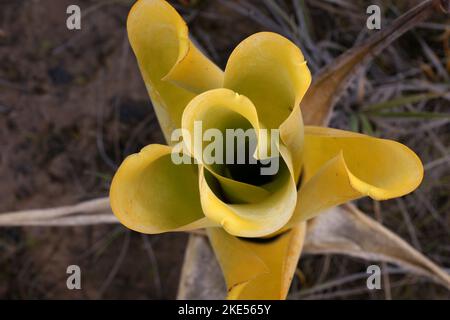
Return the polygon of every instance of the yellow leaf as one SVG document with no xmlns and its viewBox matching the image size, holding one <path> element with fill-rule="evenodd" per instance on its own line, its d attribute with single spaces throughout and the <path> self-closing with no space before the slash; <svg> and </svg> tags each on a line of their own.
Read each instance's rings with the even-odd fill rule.
<svg viewBox="0 0 450 320">
<path fill-rule="evenodd" d="M 249 98 L 255 105 L 261 122 L 268 128 L 279 128 L 297 106 L 308 88 L 311 80 L 311 75 L 301 52 L 299 48 L 289 40 L 278 34 L 267 32 L 260 32 L 252 35 L 240 43 L 231 54 L 225 70 L 224 87 L 232 90 Z"/>
<path fill-rule="evenodd" d="M 186 105 L 197 93 L 222 86 L 223 80 L 223 72 L 213 63 L 201 53 L 189 39 L 188 30 L 186 24 L 176 10 L 165 1 L 161 0 L 138 0 L 130 11 L 127 22 L 128 37 L 139 64 L 140 69 L 153 104 L 159 121 L 167 141 L 168 141 L 173 130 L 181 126 L 181 116 Z"/>
<path fill-rule="evenodd" d="M 187 164 L 175 165 L 171 158 L 171 147 L 153 144 L 146 147 L 136 154 L 128 156 L 123 162 L 116 173 L 111 184 L 110 193 L 111 208 L 120 222 L 130 229 L 140 232 L 150 234 L 171 231 L 182 231 L 214 226 L 202 213 L 198 185 L 197 166 Z"/>
<path fill-rule="evenodd" d="M 197 135 L 209 130 L 218 130 L 222 137 L 226 137 L 226 130 L 230 129 L 234 130 L 241 129 L 243 133 L 248 129 L 252 129 L 253 136 L 248 137 L 257 139 L 256 150 L 261 149 L 261 153 L 255 150 L 254 155 L 256 159 L 260 153 L 269 154 L 269 150 L 270 144 L 267 139 L 261 139 L 260 132 L 261 127 L 256 109 L 251 100 L 228 89 L 219 89 L 211 90 L 197 96 L 189 102 L 183 114 L 182 119 L 183 139 L 187 147 L 187 151 L 201 163 L 224 164 L 227 159 L 225 153 L 215 163 L 209 159 L 205 159 L 203 152 L 210 142 Z M 220 146 L 225 151 L 230 152 L 230 150 L 225 150 L 225 140 Z M 208 164 L 208 169 L 213 170 L 212 166 Z M 194 127 L 199 123 L 201 127 Z M 197 143 L 196 139 L 200 140 Z"/>
<path fill-rule="evenodd" d="M 291 155 L 294 166 L 294 177 L 296 181 L 300 173 L 303 136 L 303 123 L 299 105 L 311 82 L 311 75 L 300 49 L 292 42 L 278 34 L 267 32 L 261 32 L 250 36 L 239 44 L 232 53 L 229 59 L 225 70 L 224 87 L 246 96 L 253 102 L 257 110 L 259 119 L 263 126 L 272 129 L 280 129 L 281 140 L 287 147 Z"/>
<path fill-rule="evenodd" d="M 276 179 L 269 188 L 273 192 L 261 201 L 253 203 L 237 204 L 230 204 L 220 196 L 220 187 L 217 181 L 212 174 L 201 165 L 199 178 L 201 203 L 204 214 L 212 221 L 220 225 L 228 232 L 233 235 L 244 237 L 262 237 L 267 236 L 279 230 L 289 221 L 295 207 L 297 197 L 296 192 L 296 186 L 286 165 L 281 165 Z"/>
<path fill-rule="evenodd" d="M 227 129 L 240 129 L 244 131 L 248 129 L 254 129 L 255 150 L 247 150 L 241 146 L 237 146 L 239 152 L 251 152 L 257 159 L 260 151 L 267 155 L 270 143 L 267 138 L 260 138 L 260 125 L 256 108 L 249 99 L 228 89 L 215 89 L 201 94 L 192 100 L 186 108 L 182 118 L 183 138 L 188 150 L 202 165 L 199 178 L 201 203 L 205 215 L 222 226 L 233 235 L 249 237 L 266 236 L 278 230 L 289 220 L 296 202 L 296 184 L 293 177 L 291 160 L 289 152 L 281 145 L 274 146 L 282 151 L 283 157 L 276 157 L 279 162 L 279 169 L 269 182 L 259 185 L 240 182 L 238 177 L 227 176 L 228 165 L 224 165 L 227 159 L 224 154 L 219 158 L 220 164 L 216 163 L 209 165 L 209 159 L 204 154 L 204 150 L 208 143 L 203 140 L 197 142 L 191 138 L 199 135 L 198 128 L 196 133 L 195 123 L 200 122 L 204 131 L 213 129 L 224 135 Z M 218 145 L 229 152 L 230 145 L 223 140 Z M 261 174 L 257 168 L 257 175 Z"/>
<path fill-rule="evenodd" d="M 407 147 L 397 142 L 330 128 L 305 126 L 304 165 L 302 185 L 298 193 L 298 200 L 295 213 L 289 225 L 308 219 L 329 208 L 363 196 L 368 196 L 377 200 L 383 200 L 402 196 L 411 192 L 417 188 L 423 177 L 423 167 L 421 161 L 414 152 Z"/>
<path fill-rule="evenodd" d="M 263 239 L 249 240 L 236 238 L 229 234 L 218 228 L 213 228 L 208 230 L 208 235 L 226 280 L 228 291 L 228 299 L 285 299 L 300 255 L 306 230 L 306 224 L 304 223 L 285 233 L 269 239 Z"/>
<path fill-rule="evenodd" d="M 220 154 L 217 150 L 215 154 L 216 159 L 210 159 L 209 154 L 204 152 L 210 143 L 217 143 L 220 150 L 231 151 L 227 148 L 231 143 L 227 139 L 226 129 L 241 130 L 241 140 L 244 140 L 246 136 L 255 143 L 254 157 L 258 159 L 259 150 L 265 154 L 269 154 L 270 140 L 259 137 L 260 126 L 255 107 L 249 99 L 228 89 L 214 89 L 199 95 L 190 102 L 184 111 L 182 119 L 183 141 L 189 154 L 190 154 L 210 172 L 217 179 L 226 198 L 232 203 L 253 203 L 261 200 L 268 196 L 269 192 L 262 187 L 242 182 L 231 178 L 226 165 L 228 155 L 224 153 Z M 212 142 L 198 138 L 211 129 L 219 132 L 223 141 L 213 141 L 218 138 L 211 137 Z M 232 140 L 234 147 L 232 151 L 253 153 L 252 149 L 246 151 L 242 141 Z M 200 129 L 196 127 L 197 123 L 201 125 Z M 252 130 L 246 135 L 246 130 Z"/>
</svg>

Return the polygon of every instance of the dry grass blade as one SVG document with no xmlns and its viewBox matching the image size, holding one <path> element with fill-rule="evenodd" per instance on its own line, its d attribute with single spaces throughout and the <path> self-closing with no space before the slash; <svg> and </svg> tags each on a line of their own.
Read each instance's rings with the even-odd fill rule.
<svg viewBox="0 0 450 320">
<path fill-rule="evenodd" d="M 13 226 L 62 226 L 83 225 L 107 223 L 116 223 L 117 220 L 111 213 L 109 202 L 109 198 L 105 197 L 83 202 L 70 206 L 65 206 L 53 208 L 29 210 L 0 214 L 0 226 L 4 227 Z"/>
<path fill-rule="evenodd" d="M 0 222 L 0 227 L 9 227 L 36 226 L 50 227 L 55 226 L 59 227 L 80 226 L 90 225 L 109 224 L 115 224 L 119 222 L 111 213 L 106 212 L 102 213 L 91 215 L 84 214 L 62 218 L 48 219 L 40 219 L 40 218 L 23 221 L 16 221 Z"/>
<path fill-rule="evenodd" d="M 345 206 L 334 208 L 320 215 L 308 224 L 308 233 L 305 241 L 304 252 L 314 254 L 343 254 L 360 258 L 372 261 L 383 261 L 395 264 L 403 268 L 419 275 L 424 276 L 450 289 L 450 275 L 444 271 L 434 263 L 399 237 L 376 221 L 370 218 L 352 205 L 345 205 Z"/>
<path fill-rule="evenodd" d="M 317 74 L 301 105 L 305 123 L 312 125 L 327 125 L 332 111 L 333 107 L 339 98 L 341 93 L 346 89 L 355 74 L 369 61 L 378 53 L 403 34 L 424 20 L 440 5 L 443 10 L 448 8 L 449 0 L 428 0 L 423 2 L 398 18 L 388 27 L 376 33 L 372 36 L 364 43 L 346 52 L 337 58 L 330 66 L 323 69 Z"/>
</svg>

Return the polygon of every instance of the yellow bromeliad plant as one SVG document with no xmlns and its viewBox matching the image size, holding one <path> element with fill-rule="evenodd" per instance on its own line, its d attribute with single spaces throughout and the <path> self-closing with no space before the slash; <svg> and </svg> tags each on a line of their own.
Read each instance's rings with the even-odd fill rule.
<svg viewBox="0 0 450 320">
<path fill-rule="evenodd" d="M 200 52 L 190 40 L 187 26 L 176 10 L 163 0 L 139 0 L 129 14 L 127 25 L 129 38 L 158 118 L 168 142 L 174 129 L 183 128 L 184 147 L 175 151 L 197 160 L 175 164 L 172 158 L 173 147 L 153 144 L 126 158 L 115 175 L 110 189 L 110 199 L 113 212 L 126 227 L 139 232 L 150 234 L 206 228 L 212 246 L 221 266 L 228 288 L 228 297 L 232 299 L 285 299 L 300 255 L 306 228 L 306 221 L 329 208 L 365 196 L 380 200 L 402 196 L 413 191 L 422 182 L 423 168 L 420 159 L 408 147 L 396 142 L 340 130 L 322 127 L 304 126 L 301 113 L 301 102 L 311 82 L 311 75 L 300 49 L 287 39 L 277 34 L 265 32 L 255 34 L 242 41 L 231 54 L 224 72 Z M 228 129 L 278 130 L 280 139 L 275 144 L 258 134 L 257 148 L 270 150 L 270 155 L 279 154 L 279 171 L 268 178 L 260 175 L 261 164 L 245 164 L 235 167 L 224 164 L 206 164 L 199 146 L 186 141 L 194 134 L 195 123 L 201 121 L 204 129 L 214 128 L 222 132 Z"/>
</svg>

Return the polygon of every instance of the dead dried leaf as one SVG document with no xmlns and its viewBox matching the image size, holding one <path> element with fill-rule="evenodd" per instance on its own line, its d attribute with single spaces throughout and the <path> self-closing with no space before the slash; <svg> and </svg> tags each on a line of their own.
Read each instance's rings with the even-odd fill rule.
<svg viewBox="0 0 450 320">
<path fill-rule="evenodd" d="M 187 247 L 185 253 L 185 257 L 182 269 L 179 285 L 177 299 L 199 299 L 203 300 L 210 299 L 222 300 L 226 298 L 227 292 L 226 285 L 218 262 L 206 236 L 194 235 L 190 235 Z"/>
<path fill-rule="evenodd" d="M 305 242 L 304 253 L 315 254 L 343 254 L 371 261 L 383 261 L 395 264 L 413 273 L 424 276 L 437 282 L 450 289 L 450 275 L 444 271 L 421 253 L 415 249 L 402 239 L 379 223 L 360 211 L 354 205 L 348 204 L 343 206 L 334 208 L 320 215 L 316 218 L 308 223 L 308 231 Z"/>
</svg>

